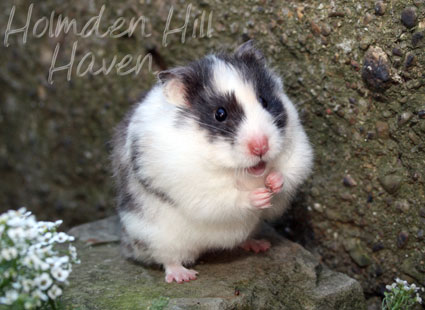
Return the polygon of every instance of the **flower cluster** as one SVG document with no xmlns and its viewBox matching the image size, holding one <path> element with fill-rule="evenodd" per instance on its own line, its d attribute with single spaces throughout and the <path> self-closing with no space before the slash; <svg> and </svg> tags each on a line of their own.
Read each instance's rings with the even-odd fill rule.
<svg viewBox="0 0 425 310">
<path fill-rule="evenodd" d="M 395 282 L 390 285 L 387 285 L 386 288 L 387 292 L 384 293 L 385 296 L 382 305 L 382 310 L 407 310 L 411 309 L 417 303 L 422 304 L 422 299 L 419 294 L 420 290 L 423 293 L 425 288 L 419 287 L 414 284 L 409 285 L 407 281 L 396 278 Z"/>
<path fill-rule="evenodd" d="M 34 309 L 48 303 L 52 304 L 62 293 L 64 286 L 68 284 L 67 279 L 72 269 L 72 263 L 79 263 L 75 247 L 70 244 L 66 247 L 56 245 L 74 241 L 74 237 L 62 232 L 57 232 L 57 228 L 63 221 L 49 222 L 37 221 L 31 213 L 22 208 L 17 211 L 12 210 L 0 215 L 0 304 L 11 305 L 19 309 Z"/>
</svg>

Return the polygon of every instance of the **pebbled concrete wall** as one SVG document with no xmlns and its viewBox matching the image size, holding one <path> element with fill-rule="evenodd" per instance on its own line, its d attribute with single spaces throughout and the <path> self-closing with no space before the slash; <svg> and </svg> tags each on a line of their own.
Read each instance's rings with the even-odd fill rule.
<svg viewBox="0 0 425 310">
<path fill-rule="evenodd" d="M 117 56 L 117 63 L 126 55 L 152 55 L 152 71 L 184 63 L 217 49 L 231 50 L 243 41 L 253 37 L 285 81 L 287 92 L 297 104 L 316 153 L 314 174 L 303 188 L 291 211 L 279 225 L 282 232 L 316 251 L 327 265 L 361 280 L 367 292 L 376 293 L 396 275 L 425 285 L 425 195 L 424 191 L 425 78 L 424 74 L 425 52 L 425 4 L 424 0 L 375 1 L 201 1 L 192 3 L 183 1 L 74 1 L 71 5 L 62 1 L 49 0 L 34 4 L 27 41 L 23 42 L 23 34 L 10 34 L 8 47 L 0 46 L 0 210 L 25 205 L 42 218 L 63 218 L 68 226 L 113 214 L 113 199 L 108 156 L 111 131 L 133 101 L 154 83 L 155 77 L 144 65 L 139 74 L 118 75 L 133 66 L 121 63 L 121 72 L 114 67 L 109 74 L 78 76 L 78 64 L 86 57 L 79 70 L 83 74 L 93 56 L 95 69 Z M 126 26 L 133 17 L 147 16 L 144 34 L 139 27 L 131 36 L 121 34 L 119 28 L 104 38 L 92 34 L 86 38 L 79 34 L 41 35 L 45 21 L 40 21 L 34 33 L 34 26 L 41 17 L 62 14 L 77 21 L 79 31 L 92 17 L 99 16 L 102 4 L 106 5 L 98 28 L 104 31 L 122 16 Z M 0 30 L 4 38 L 12 7 L 16 7 L 11 29 L 24 27 L 30 2 L 21 0 L 0 2 Z M 47 81 L 56 46 L 60 43 L 55 67 L 69 64 L 75 41 L 77 44 L 70 82 L 65 71 L 54 72 L 52 85 Z M 164 45 L 164 31 L 171 6 L 170 30 L 182 27 L 188 15 L 185 40 L 182 44 L 181 32 L 169 34 Z M 211 33 L 208 37 L 208 18 L 211 12 Z M 202 14 L 204 28 L 201 34 Z"/>
</svg>

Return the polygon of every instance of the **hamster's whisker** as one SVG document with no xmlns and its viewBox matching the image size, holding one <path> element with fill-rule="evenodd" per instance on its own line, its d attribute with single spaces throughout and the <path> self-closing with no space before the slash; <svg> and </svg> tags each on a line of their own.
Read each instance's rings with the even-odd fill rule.
<svg viewBox="0 0 425 310">
<path fill-rule="evenodd" d="M 234 132 L 232 131 L 221 128 L 208 124 L 205 123 L 198 120 L 194 119 L 196 123 L 197 122 L 200 125 L 205 126 L 210 128 L 215 129 L 222 132 L 230 134 L 234 134 Z"/>
<path fill-rule="evenodd" d="M 229 130 L 217 127 L 210 124 L 205 123 L 201 121 L 195 117 L 190 115 L 184 114 L 183 115 L 184 117 L 188 119 L 190 119 L 194 121 L 200 125 L 203 126 L 207 127 L 232 135 L 234 134 L 234 132 Z M 178 108 L 181 111 L 185 112 L 184 109 Z"/>
</svg>

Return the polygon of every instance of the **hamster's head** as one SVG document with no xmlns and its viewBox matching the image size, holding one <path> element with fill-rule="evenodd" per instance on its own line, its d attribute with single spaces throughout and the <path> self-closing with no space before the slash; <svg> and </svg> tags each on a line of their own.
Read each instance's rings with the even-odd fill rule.
<svg viewBox="0 0 425 310">
<path fill-rule="evenodd" d="M 252 41 L 248 42 L 239 47 L 232 55 L 222 54 L 210 55 L 185 67 L 181 67 L 161 72 L 159 76 L 167 102 L 177 107 L 177 126 L 195 127 L 198 132 L 202 132 L 206 144 L 194 148 L 200 155 L 205 156 L 212 165 L 243 171 L 256 176 L 263 175 L 267 167 L 281 154 L 290 138 L 288 134 L 288 113 L 294 113 L 288 110 L 281 80 L 268 68 L 261 52 L 254 47 Z"/>
</svg>

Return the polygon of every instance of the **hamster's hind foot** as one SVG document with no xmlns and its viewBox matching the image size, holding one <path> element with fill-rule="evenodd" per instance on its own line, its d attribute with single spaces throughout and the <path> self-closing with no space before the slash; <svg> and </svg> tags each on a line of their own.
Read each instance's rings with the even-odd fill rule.
<svg viewBox="0 0 425 310">
<path fill-rule="evenodd" d="M 197 277 L 198 272 L 192 269 L 187 269 L 181 265 L 168 265 L 166 266 L 165 267 L 165 272 L 166 274 L 165 279 L 167 283 L 173 283 L 171 282 L 175 281 L 178 283 L 188 282 L 191 280 L 195 280 Z"/>
<path fill-rule="evenodd" d="M 264 239 L 258 240 L 253 239 L 249 239 L 242 244 L 238 246 L 247 251 L 252 251 L 256 253 L 264 252 L 271 248 L 271 243 L 268 241 Z"/>
</svg>

